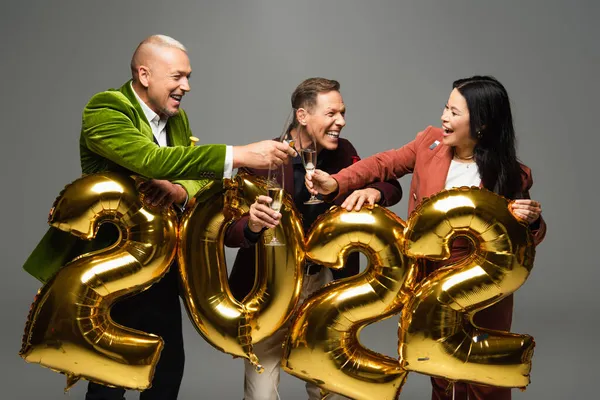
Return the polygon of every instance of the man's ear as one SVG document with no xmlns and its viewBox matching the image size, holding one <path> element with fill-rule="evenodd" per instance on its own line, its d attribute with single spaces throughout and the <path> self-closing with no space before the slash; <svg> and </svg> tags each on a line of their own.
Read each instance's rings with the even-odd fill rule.
<svg viewBox="0 0 600 400">
<path fill-rule="evenodd" d="M 150 74 L 150 70 L 147 66 L 142 65 L 138 67 L 138 79 L 141 84 L 146 88 L 148 88 L 149 84 Z"/>
<path fill-rule="evenodd" d="M 307 110 L 303 108 L 300 108 L 296 110 L 296 118 L 299 124 L 303 126 L 306 126 L 307 124 L 306 119 L 308 114 Z"/>
</svg>

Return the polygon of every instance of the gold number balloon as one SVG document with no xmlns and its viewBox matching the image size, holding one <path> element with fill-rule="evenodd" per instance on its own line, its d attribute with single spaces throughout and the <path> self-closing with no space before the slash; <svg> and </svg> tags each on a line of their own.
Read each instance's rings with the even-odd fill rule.
<svg viewBox="0 0 600 400">
<path fill-rule="evenodd" d="M 331 268 L 341 268 L 347 255 L 354 250 L 362 250 L 370 262 L 365 272 L 357 276 L 333 283 L 308 299 L 302 306 L 293 322 L 286 345 L 282 366 L 289 373 L 318 385 L 325 390 L 345 395 L 355 399 L 395 399 L 400 390 L 407 374 L 396 359 L 385 356 L 364 348 L 358 341 L 358 335 L 364 326 L 398 313 L 410 292 L 415 279 L 415 270 L 410 259 L 402 253 L 402 243 L 404 222 L 388 210 L 376 206 L 372 209 L 363 208 L 360 212 L 349 212 L 337 207 L 320 217 L 313 225 L 307 239 L 307 256 L 315 262 Z"/>
<path fill-rule="evenodd" d="M 180 244 L 178 258 L 188 314 L 200 334 L 217 349 L 230 354 L 247 358 L 260 370 L 259 361 L 252 349 L 252 344 L 270 336 L 286 322 L 298 301 L 303 278 L 301 267 L 304 259 L 303 241 L 304 237 L 300 219 L 289 196 L 284 197 L 281 222 L 276 228 L 276 236 L 284 241 L 285 246 L 265 246 L 261 241 L 257 245 L 257 273 L 253 289 L 242 303 L 235 300 L 229 289 L 224 253 L 224 235 L 229 223 L 247 211 L 258 195 L 266 195 L 264 179 L 244 174 L 238 174 L 233 181 L 225 180 L 225 188 L 213 183 L 197 196 L 196 203 L 183 218 L 180 225 Z"/>
<path fill-rule="evenodd" d="M 176 246 L 176 216 L 174 212 L 162 213 L 144 207 L 138 196 L 134 179 L 113 173 L 87 175 L 68 185 L 55 202 L 49 218 L 50 225 L 86 240 L 94 239 L 101 223 L 109 222 L 117 226 L 121 236 L 110 247 L 79 256 L 66 265 L 41 288 L 31 308 L 20 354 L 26 360 L 64 373 L 68 376 L 67 389 L 80 378 L 104 384 L 133 389 L 144 389 L 149 387 L 163 344 L 162 338 L 118 325 L 110 317 L 111 306 L 120 298 L 145 290 L 164 275 L 175 256 Z"/>
<path fill-rule="evenodd" d="M 475 249 L 474 253 L 462 261 L 434 272 L 414 289 L 414 294 L 402 311 L 399 333 L 399 350 L 403 365 L 407 370 L 450 379 L 507 387 L 525 387 L 528 383 L 534 344 L 533 337 L 479 328 L 472 323 L 474 313 L 499 301 L 515 291 L 525 282 L 533 265 L 534 255 L 532 236 L 527 226 L 521 223 L 510 213 L 508 200 L 484 189 L 462 188 L 441 192 L 425 201 L 410 216 L 405 233 L 406 252 L 409 256 L 434 260 L 444 260 L 450 257 L 451 241 L 457 236 L 466 236 L 472 243 Z"/>
</svg>

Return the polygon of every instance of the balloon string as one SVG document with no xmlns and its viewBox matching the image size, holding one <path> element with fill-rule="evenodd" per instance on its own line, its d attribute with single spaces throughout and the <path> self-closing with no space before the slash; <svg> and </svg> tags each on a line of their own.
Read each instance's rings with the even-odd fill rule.
<svg viewBox="0 0 600 400">
<path fill-rule="evenodd" d="M 264 372 L 264 367 L 257 361 L 259 361 L 257 356 L 252 352 L 252 346 L 249 346 L 251 350 L 247 352 L 248 357 L 249 355 L 249 359 L 250 363 L 255 367 L 256 372 L 260 374 Z"/>
<path fill-rule="evenodd" d="M 251 331 L 249 313 L 246 311 L 240 321 L 238 329 L 238 339 L 241 345 L 243 350 L 246 354 L 250 363 L 254 366 L 256 372 L 260 374 L 264 372 L 264 367 L 260 364 L 258 358 L 253 351 Z"/>
</svg>

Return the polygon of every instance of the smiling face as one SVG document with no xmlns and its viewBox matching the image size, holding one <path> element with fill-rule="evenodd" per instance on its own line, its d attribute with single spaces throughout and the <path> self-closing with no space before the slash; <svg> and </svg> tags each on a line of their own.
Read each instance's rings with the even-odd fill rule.
<svg viewBox="0 0 600 400">
<path fill-rule="evenodd" d="M 443 132 L 443 143 L 449 146 L 458 148 L 464 151 L 468 155 L 472 153 L 477 141 L 471 137 L 470 123 L 470 116 L 468 107 L 465 99 L 457 89 L 453 89 L 445 106 L 441 117 Z"/>
<path fill-rule="evenodd" d="M 323 149 L 333 150 L 337 149 L 340 133 L 346 123 L 345 118 L 345 106 L 341 95 L 339 91 L 334 90 L 329 92 L 319 93 L 316 98 L 316 104 L 309 110 L 302 108 L 298 109 L 297 114 L 297 118 L 301 125 L 305 126 L 307 131 L 313 135 L 317 144 L 319 151 Z"/>
<path fill-rule="evenodd" d="M 191 73 L 191 66 L 186 52 L 180 49 L 173 47 L 160 46 L 153 49 L 145 64 L 138 67 L 138 78 L 139 82 L 143 88 L 143 93 L 138 93 L 143 101 L 155 112 L 161 116 L 161 118 L 173 116 L 178 113 L 182 97 L 190 90 L 189 80 Z"/>
</svg>

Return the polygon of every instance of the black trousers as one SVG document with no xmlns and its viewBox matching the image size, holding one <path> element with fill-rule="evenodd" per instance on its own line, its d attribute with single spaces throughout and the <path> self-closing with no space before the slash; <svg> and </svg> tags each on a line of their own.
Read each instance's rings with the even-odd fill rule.
<svg viewBox="0 0 600 400">
<path fill-rule="evenodd" d="M 176 400 L 183 375 L 185 358 L 183 345 L 182 326 L 182 317 L 178 291 L 178 266 L 174 263 L 166 276 L 147 290 L 117 303 L 112 307 L 111 315 L 115 322 L 131 328 L 158 335 L 164 340 L 165 344 L 160 356 L 155 372 L 151 388 L 140 393 L 140 400 Z M 85 400 L 123 400 L 125 392 L 123 388 L 112 388 L 90 382 Z"/>
</svg>

